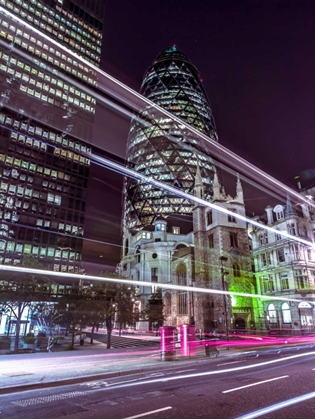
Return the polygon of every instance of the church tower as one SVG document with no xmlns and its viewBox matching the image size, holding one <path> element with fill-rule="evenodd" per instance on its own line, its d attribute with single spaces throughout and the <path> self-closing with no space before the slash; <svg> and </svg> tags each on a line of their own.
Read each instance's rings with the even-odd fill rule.
<svg viewBox="0 0 315 420">
<path fill-rule="evenodd" d="M 229 214 L 199 205 L 195 206 L 193 213 L 195 252 L 194 258 L 195 262 L 195 286 L 208 288 L 223 291 L 230 291 L 250 293 L 254 292 L 250 247 L 246 223 L 235 216 L 237 214 L 245 216 L 245 210 L 242 185 L 238 175 L 237 177 L 235 198 L 226 194 L 224 188 L 219 181 L 217 173 L 215 173 L 213 184 L 213 196 L 211 202 L 230 212 Z M 253 299 L 244 297 L 232 297 L 219 294 L 198 294 L 198 299 L 195 300 L 195 310 L 196 328 L 208 332 L 214 329 L 223 333 L 228 329 L 238 329 L 253 328 L 254 320 Z M 200 188 L 197 183 L 197 174 L 195 191 L 198 192 Z"/>
</svg>

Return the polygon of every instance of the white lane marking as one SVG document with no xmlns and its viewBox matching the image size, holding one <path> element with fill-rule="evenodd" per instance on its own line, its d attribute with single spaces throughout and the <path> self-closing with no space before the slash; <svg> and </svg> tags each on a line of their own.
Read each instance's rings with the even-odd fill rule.
<svg viewBox="0 0 315 420">
<path fill-rule="evenodd" d="M 187 369 L 185 370 L 177 371 L 174 373 L 181 373 L 195 370 L 197 369 Z"/>
<path fill-rule="evenodd" d="M 151 373 L 149 376 L 151 377 L 164 376 L 164 373 Z"/>
<path fill-rule="evenodd" d="M 235 362 L 230 362 L 218 364 L 217 366 L 229 365 L 230 364 L 241 363 L 241 361 L 233 361 Z"/>
<path fill-rule="evenodd" d="M 172 408 L 173 407 L 169 406 L 167 407 L 166 407 L 152 411 L 139 414 L 134 416 L 128 417 L 125 419 L 133 419 L 156 413 L 167 410 L 172 409 Z"/>
<path fill-rule="evenodd" d="M 107 382 L 106 387 L 113 386 L 120 384 L 128 383 L 133 382 L 140 380 L 146 379 L 144 378 L 139 378 L 137 379 L 130 380 L 124 381 L 122 381 L 108 384 L 110 383 L 108 383 Z"/>
<path fill-rule="evenodd" d="M 254 386 L 265 383 L 281 379 L 289 377 L 289 375 L 285 375 L 280 377 L 274 378 L 267 380 L 261 381 L 254 383 L 239 387 L 233 389 L 225 390 L 227 391 L 222 391 L 222 393 L 226 393 L 235 391 L 246 388 Z"/>
</svg>

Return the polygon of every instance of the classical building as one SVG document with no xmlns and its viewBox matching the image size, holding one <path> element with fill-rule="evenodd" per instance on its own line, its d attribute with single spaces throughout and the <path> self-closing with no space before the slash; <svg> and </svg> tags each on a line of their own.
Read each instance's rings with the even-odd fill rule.
<svg viewBox="0 0 315 420">
<path fill-rule="evenodd" d="M 135 116 L 131 124 L 127 147 L 127 159 L 130 165 L 137 171 L 189 193 L 193 192 L 196 169 L 199 164 L 201 171 L 205 189 L 205 198 L 210 199 L 212 191 L 213 165 L 211 159 L 207 154 L 207 145 L 203 143 L 181 125 L 165 115 L 153 107 L 148 105 Z M 145 73 L 140 92 L 144 96 L 212 139 L 217 141 L 217 136 L 212 112 L 197 69 L 185 55 L 175 45 L 161 52 Z M 139 229 L 153 222 L 157 216 L 167 216 L 173 213 L 185 215 L 191 214 L 193 204 L 179 195 L 167 193 L 149 184 L 138 182 L 132 179 L 127 179 L 125 187 L 124 229 Z"/>
<path fill-rule="evenodd" d="M 139 286 L 139 311 L 143 310 L 148 299 L 155 289 L 155 283 L 173 284 L 181 286 L 192 286 L 218 290 L 225 290 L 248 293 L 255 293 L 255 288 L 249 238 L 246 223 L 233 216 L 197 204 L 190 215 L 173 214 L 166 217 L 158 216 L 152 224 L 146 226 L 141 230 L 128 230 L 124 245 L 124 256 L 121 262 L 121 271 L 123 275 L 136 280 L 151 282 L 151 287 Z M 214 329 L 223 332 L 227 329 L 251 329 L 256 325 L 255 313 L 257 304 L 253 298 L 239 296 L 231 299 L 222 295 L 162 289 L 165 308 L 165 324 L 176 326 L 185 323 L 195 323 L 197 329 L 208 332 Z M 234 213 L 245 215 L 242 187 L 238 177 L 237 181 L 237 193 L 235 198 L 225 194 L 219 183 L 216 173 L 213 184 L 213 197 L 211 202 Z M 198 167 L 195 179 L 195 193 L 197 197 L 204 198 L 204 191 L 201 172 Z"/>
<path fill-rule="evenodd" d="M 92 133 L 96 102 L 94 97 L 86 92 L 85 86 L 96 86 L 96 76 L 86 63 L 86 60 L 98 67 L 100 61 L 104 2 L 100 0 L 0 0 L 0 41 L 1 45 L 0 58 L 0 131 L 0 263 L 19 263 L 24 254 L 33 254 L 47 267 L 55 271 L 80 272 L 87 188 L 88 184 Z M 70 55 L 69 51 L 75 52 L 78 56 Z"/>
<path fill-rule="evenodd" d="M 285 205 L 279 204 L 274 207 L 266 206 L 266 215 L 254 218 L 278 231 L 274 233 L 254 226 L 251 227 L 252 246 L 257 282 L 257 291 L 266 297 L 259 300 L 259 329 L 294 331 L 298 334 L 302 331 L 314 331 L 314 305 L 309 303 L 315 300 L 315 252 L 313 247 L 285 237 L 281 233 L 286 233 L 314 243 L 314 224 L 315 218 L 310 206 L 304 203 L 294 207 L 288 197 Z M 288 299 L 299 299 L 299 302 L 273 300 L 272 297 L 282 297 Z M 308 196 L 315 191 L 304 191 Z"/>
</svg>

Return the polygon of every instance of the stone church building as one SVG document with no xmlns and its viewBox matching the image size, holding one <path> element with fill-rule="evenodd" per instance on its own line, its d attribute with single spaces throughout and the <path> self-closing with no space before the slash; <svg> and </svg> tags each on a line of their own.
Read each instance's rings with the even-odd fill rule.
<svg viewBox="0 0 315 420">
<path fill-rule="evenodd" d="M 139 287 L 139 313 L 143 310 L 149 298 L 155 289 L 155 283 L 172 284 L 238 292 L 252 293 L 256 292 L 252 266 L 250 243 L 246 223 L 233 216 L 233 213 L 245 216 L 245 211 L 242 186 L 238 176 L 236 183 L 236 194 L 234 198 L 226 194 L 215 172 L 214 178 L 212 203 L 231 212 L 229 214 L 196 204 L 191 215 L 172 214 L 167 217 L 157 217 L 152 224 L 137 231 L 129 230 L 125 233 L 120 271 L 122 275 L 135 280 L 151 282 L 151 287 L 143 286 Z M 178 327 L 181 323 L 195 324 L 197 331 L 208 332 L 215 330 L 223 332 L 227 329 L 252 329 L 255 325 L 255 310 L 257 303 L 254 298 L 239 296 L 231 298 L 222 294 L 191 292 L 193 291 L 163 289 L 165 320 L 164 324 Z M 195 178 L 195 195 L 200 198 L 204 197 L 201 173 L 198 166 Z"/>
</svg>

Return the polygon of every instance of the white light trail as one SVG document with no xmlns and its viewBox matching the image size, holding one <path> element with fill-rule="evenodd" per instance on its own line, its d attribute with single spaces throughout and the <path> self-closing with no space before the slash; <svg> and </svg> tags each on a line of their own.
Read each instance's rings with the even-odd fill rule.
<svg viewBox="0 0 315 420">
<path fill-rule="evenodd" d="M 308 356 L 314 356 L 315 352 L 310 352 L 302 354 L 284 357 L 283 358 L 254 364 L 250 365 L 232 368 L 219 370 L 215 371 L 208 371 L 204 372 L 173 376 L 166 379 L 164 378 L 158 378 L 146 380 L 142 380 L 131 384 L 126 384 L 118 385 L 117 388 L 122 388 L 137 386 L 142 385 L 158 383 L 162 383 L 185 379 L 218 375 L 224 373 L 229 373 L 236 372 L 244 370 L 254 369 L 258 367 L 266 366 L 297 358 Z M 110 388 L 111 390 L 116 388 L 115 386 Z M 252 418 L 250 417 L 243 417 L 246 418 Z M 105 388 L 103 391 L 107 390 Z"/>
<path fill-rule="evenodd" d="M 48 36 L 17 16 L 0 6 L 0 11 L 34 32 L 40 37 L 46 39 L 48 43 L 52 44 L 63 50 L 67 55 L 72 56 L 77 60 L 82 62 L 94 72 L 100 76 L 98 79 L 107 83 L 107 85 L 99 85 L 98 88 L 104 92 L 132 109 L 136 109 L 141 110 L 140 102 L 155 109 L 164 115 L 181 125 L 195 135 L 200 138 L 208 144 L 210 152 L 217 156 L 220 151 L 220 160 L 233 166 L 235 170 L 252 177 L 254 179 L 260 178 L 267 185 L 271 185 L 281 190 L 285 195 L 289 194 L 299 201 L 301 201 L 315 208 L 315 203 L 311 203 L 306 197 L 285 185 L 237 155 L 231 151 L 192 127 L 184 121 L 159 106 L 100 69 L 72 51 Z M 111 89 L 108 83 L 113 87 Z M 94 91 L 93 96 L 96 96 Z"/>
<path fill-rule="evenodd" d="M 12 271 L 24 273 L 38 274 L 47 276 L 64 277 L 66 278 L 106 282 L 117 283 L 129 285 L 144 286 L 152 287 L 152 282 L 129 279 L 124 279 L 105 277 L 101 277 L 89 275 L 76 274 L 52 271 L 50 270 L 37 269 L 24 267 L 7 265 L 0 265 L 0 270 L 5 271 Z M 183 290 L 202 293 L 227 295 L 236 296 L 256 297 L 271 300 L 298 302 L 305 302 L 305 300 L 290 298 L 271 296 L 267 297 L 264 295 L 249 293 L 227 291 L 205 288 L 187 286 L 175 285 L 174 284 L 154 283 L 155 287 L 163 289 L 176 290 Z M 315 305 L 315 302 L 310 302 L 308 303 Z"/>
<path fill-rule="evenodd" d="M 207 201 L 190 194 L 186 193 L 179 189 L 150 177 L 148 177 L 141 173 L 137 172 L 130 168 L 127 168 L 120 164 L 99 156 L 92 154 L 93 159 L 129 177 L 137 179 L 142 182 L 151 184 L 158 188 L 172 193 L 201 205 L 232 216 L 238 219 L 250 224 L 277 234 L 280 234 L 278 229 L 263 224 L 257 221 L 241 215 L 218 205 Z M 289 239 L 303 244 L 313 248 L 315 244 L 302 238 L 295 236 L 283 231 L 280 235 Z"/>
<path fill-rule="evenodd" d="M 281 379 L 289 377 L 289 375 L 284 375 L 286 376 L 283 376 L 266 380 L 246 385 L 231 389 L 224 391 L 222 391 L 223 394 L 233 392 L 242 389 L 247 388 L 258 385 L 262 384 L 267 383 Z"/>
<path fill-rule="evenodd" d="M 311 393 L 306 394 L 281 402 L 259 410 L 252 412 L 240 417 L 237 418 L 239 419 L 251 419 L 266 415 L 267 414 L 280 409 L 305 401 L 312 398 L 315 398 L 315 392 L 311 392 Z M 303 411 L 302 413 L 302 419 L 303 417 Z"/>
</svg>

